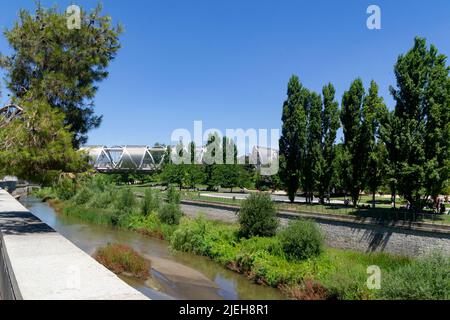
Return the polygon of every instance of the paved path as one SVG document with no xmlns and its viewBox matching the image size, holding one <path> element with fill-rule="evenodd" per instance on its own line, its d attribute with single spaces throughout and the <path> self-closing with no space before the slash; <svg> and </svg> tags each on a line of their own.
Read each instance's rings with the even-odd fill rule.
<svg viewBox="0 0 450 320">
<path fill-rule="evenodd" d="M 203 215 L 206 219 L 215 221 L 219 221 L 227 223 L 236 223 L 238 220 L 237 214 L 237 209 L 230 208 L 226 209 L 212 207 L 195 204 L 190 204 L 182 203 L 181 208 L 185 215 L 192 218 L 195 218 Z M 284 217 L 279 217 L 280 222 L 282 226 L 286 226 L 291 219 Z"/>
<path fill-rule="evenodd" d="M 212 193 L 204 192 L 199 195 L 203 197 L 217 198 L 232 199 L 234 198 L 238 200 L 243 200 L 247 198 L 250 194 L 240 193 Z M 285 195 L 275 194 L 271 194 L 271 197 L 273 201 L 282 202 L 290 202 L 287 196 Z M 306 199 L 303 197 L 296 197 L 295 202 L 296 203 L 305 203 Z M 332 199 L 331 204 L 344 204 L 344 201 L 340 200 L 333 200 Z M 314 203 L 319 203 L 319 199 L 314 199 Z"/>
<path fill-rule="evenodd" d="M 98 263 L 91 257 L 54 230 L 37 218 L 5 191 L 0 189 L 0 273 L 0 277 L 8 280 L 4 287 L 0 287 L 0 297 L 12 299 L 39 300 L 118 300 L 129 299 L 148 300 L 144 295 L 128 285 L 110 271 Z"/>
</svg>

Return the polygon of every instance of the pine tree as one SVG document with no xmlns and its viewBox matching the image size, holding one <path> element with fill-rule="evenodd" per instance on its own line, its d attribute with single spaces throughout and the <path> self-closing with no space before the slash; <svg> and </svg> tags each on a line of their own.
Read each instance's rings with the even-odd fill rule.
<svg viewBox="0 0 450 320">
<path fill-rule="evenodd" d="M 62 172 L 78 172 L 87 169 L 87 160 L 82 153 L 74 150 L 71 143 L 72 135 L 64 124 L 64 115 L 50 106 L 44 101 L 34 100 L 32 103 L 26 100 L 19 103 L 25 108 L 20 117 L 14 119 L 5 126 L 0 128 L 0 174 L 14 175 L 24 180 L 47 185 L 55 182 Z"/>
<path fill-rule="evenodd" d="M 119 38 L 122 28 L 112 26 L 110 16 L 101 16 L 101 5 L 89 13 L 81 11 L 81 29 L 68 29 L 67 24 L 67 17 L 65 13 L 59 13 L 56 7 L 45 10 L 38 1 L 34 14 L 24 10 L 20 10 L 19 19 L 12 28 L 4 33 L 13 53 L 7 56 L 0 55 L 0 66 L 4 69 L 8 88 L 14 97 L 21 99 L 27 96 L 31 99 L 45 102 L 63 112 L 65 116 L 65 122 L 73 133 L 73 143 L 76 148 L 87 141 L 87 132 L 91 129 L 99 126 L 102 118 L 94 114 L 93 100 L 98 89 L 97 84 L 108 76 L 108 68 L 110 61 L 114 59 L 120 47 Z"/>
</svg>

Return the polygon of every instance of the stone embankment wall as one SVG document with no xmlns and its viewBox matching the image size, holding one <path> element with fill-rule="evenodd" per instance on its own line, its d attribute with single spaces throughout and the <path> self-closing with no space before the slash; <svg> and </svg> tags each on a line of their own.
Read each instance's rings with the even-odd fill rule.
<svg viewBox="0 0 450 320">
<path fill-rule="evenodd" d="M 415 223 L 390 222 L 346 216 L 291 212 L 284 211 L 279 213 L 280 220 L 285 226 L 290 220 L 302 217 L 315 220 L 324 232 L 328 246 L 337 248 L 355 250 L 363 252 L 385 252 L 393 254 L 415 257 L 427 254 L 434 251 L 440 251 L 450 256 L 450 226 Z M 236 222 L 238 208 L 234 206 L 194 201 L 182 201 L 182 208 L 185 213 L 191 216 L 197 216 L 200 212 L 211 219 L 229 222 Z"/>
</svg>

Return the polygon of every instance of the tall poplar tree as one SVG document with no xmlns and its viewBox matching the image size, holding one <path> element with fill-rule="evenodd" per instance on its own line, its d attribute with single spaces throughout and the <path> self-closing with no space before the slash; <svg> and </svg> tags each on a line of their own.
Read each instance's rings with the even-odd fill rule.
<svg viewBox="0 0 450 320">
<path fill-rule="evenodd" d="M 308 98 L 308 90 L 301 85 L 298 77 L 294 75 L 289 79 L 287 94 L 287 100 L 283 103 L 282 123 L 282 135 L 280 139 L 280 177 L 282 177 L 288 196 L 291 202 L 295 202 L 296 193 L 300 184 L 301 169 L 304 164 L 304 160 L 307 136 L 306 127 L 307 121 L 305 112 L 305 108 Z"/>
<path fill-rule="evenodd" d="M 363 104 L 365 93 L 362 80 L 358 78 L 351 85 L 349 90 L 344 93 L 342 103 L 341 120 L 343 128 L 344 138 L 344 144 L 343 148 L 344 155 L 342 164 L 344 167 L 342 171 L 345 176 L 342 177 L 346 191 L 350 193 L 353 204 L 356 208 L 359 200 L 360 192 L 367 186 L 365 181 L 368 157 L 368 147 L 367 149 L 368 138 L 363 129 Z"/>
<path fill-rule="evenodd" d="M 322 134 L 321 114 L 322 110 L 322 99 L 320 95 L 312 91 L 309 96 L 307 106 L 305 111 L 307 115 L 307 135 L 306 154 L 304 164 L 302 168 L 302 182 L 306 197 L 306 202 L 311 204 L 313 197 L 313 192 L 320 182 L 319 178 L 322 171 L 322 154 L 321 150 Z"/>
<path fill-rule="evenodd" d="M 218 133 L 214 132 L 215 133 L 209 135 L 206 147 L 206 150 L 203 156 L 205 178 L 205 182 L 208 186 L 208 190 L 213 190 L 215 186 L 214 175 L 214 168 L 218 165 L 223 164 L 223 139 L 221 139 Z"/>
<path fill-rule="evenodd" d="M 320 163 L 320 171 L 318 174 L 318 189 L 320 201 L 324 204 L 325 193 L 330 193 L 330 191 L 334 168 L 334 163 L 336 155 L 336 148 L 335 143 L 338 129 L 340 128 L 339 109 L 339 105 L 335 98 L 335 88 L 330 82 L 328 85 L 324 86 L 322 91 L 323 97 L 322 126 L 322 139 Z"/>
<path fill-rule="evenodd" d="M 387 114 L 387 109 L 384 103 L 383 98 L 378 95 L 378 86 L 375 81 L 371 81 L 368 93 L 364 100 L 363 113 L 363 130 L 366 130 L 363 134 L 363 141 L 365 141 L 368 151 L 366 175 L 367 186 L 372 194 L 372 206 L 375 207 L 375 195 L 383 180 L 385 163 L 385 146 L 380 140 L 380 131 L 381 119 Z"/>
</svg>

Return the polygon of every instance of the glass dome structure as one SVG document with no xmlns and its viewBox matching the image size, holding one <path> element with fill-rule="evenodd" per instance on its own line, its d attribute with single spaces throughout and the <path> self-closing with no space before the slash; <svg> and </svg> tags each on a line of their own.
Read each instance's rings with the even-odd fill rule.
<svg viewBox="0 0 450 320">
<path fill-rule="evenodd" d="M 97 171 L 102 172 L 127 171 L 154 171 L 159 169 L 164 160 L 166 152 L 166 148 L 152 148 L 145 146 L 116 146 L 112 147 L 100 146 L 89 146 L 89 147 L 80 148 L 87 153 L 89 157 L 90 163 Z"/>
</svg>

